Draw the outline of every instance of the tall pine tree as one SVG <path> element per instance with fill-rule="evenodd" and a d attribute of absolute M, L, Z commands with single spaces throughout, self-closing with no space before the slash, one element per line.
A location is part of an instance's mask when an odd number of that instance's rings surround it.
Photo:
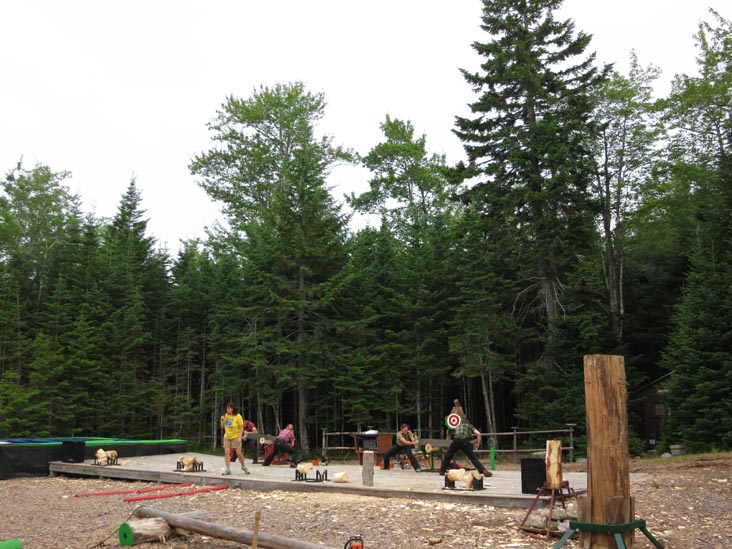
<path fill-rule="evenodd" d="M 591 296 L 577 297 L 585 285 L 594 285 L 594 280 L 585 280 L 585 264 L 597 258 L 596 208 L 587 190 L 592 177 L 591 146 L 597 130 L 591 119 L 594 92 L 605 76 L 592 65 L 594 56 L 584 54 L 591 38 L 581 32 L 575 35 L 572 21 L 558 21 L 553 17 L 562 0 L 483 0 L 482 26 L 491 40 L 472 44 L 482 59 L 480 72 L 462 72 L 479 98 L 470 106 L 474 116 L 457 118 L 456 131 L 478 176 L 465 195 L 465 200 L 482 205 L 490 238 L 510 242 L 500 260 L 507 264 L 501 270 L 510 272 L 518 287 L 511 308 L 523 326 L 535 330 L 533 341 L 524 341 L 515 357 L 523 397 L 521 415 L 526 419 L 552 423 L 565 418 L 542 419 L 544 402 L 566 401 L 563 408 L 581 403 L 581 390 L 567 391 L 567 386 L 579 388 L 581 357 L 563 346 L 566 336 L 562 316 L 572 313 L 571 307 L 592 306 Z"/>

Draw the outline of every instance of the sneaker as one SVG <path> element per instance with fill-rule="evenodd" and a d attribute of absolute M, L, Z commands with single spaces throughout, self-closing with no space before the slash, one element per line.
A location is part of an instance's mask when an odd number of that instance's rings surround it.
<path fill-rule="evenodd" d="M 487 471 L 483 471 L 483 473 L 482 473 L 484 477 L 490 477 L 492 476 L 492 472 L 485 470 Z"/>
<path fill-rule="evenodd" d="M 295 468 L 297 467 L 297 463 L 294 463 L 294 462 L 290 464 L 290 468 Z"/>
<path fill-rule="evenodd" d="M 414 472 L 418 473 L 422 472 L 422 469 L 420 468 L 418 468 L 414 470 L 416 471 Z"/>
<path fill-rule="evenodd" d="M 259 462 L 257 460 L 253 460 L 252 464 L 258 464 Z"/>
<path fill-rule="evenodd" d="M 222 475 L 227 476 L 225 475 L 230 475 L 232 474 L 230 470 L 224 470 L 222 473 Z"/>
<path fill-rule="evenodd" d="M 444 476 L 446 473 L 446 471 L 444 470 L 440 470 L 439 473 L 439 475 Z"/>
<path fill-rule="evenodd" d="M 248 475 L 250 473 L 249 469 L 245 466 L 242 465 L 241 469 L 245 472 L 244 473 Z"/>

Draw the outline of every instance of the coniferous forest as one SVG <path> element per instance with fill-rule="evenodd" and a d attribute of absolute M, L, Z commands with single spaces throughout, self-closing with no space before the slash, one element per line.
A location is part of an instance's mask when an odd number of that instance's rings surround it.
<path fill-rule="evenodd" d="M 192 157 L 188 168 L 225 216 L 225 225 L 211 227 L 205 240 L 186 241 L 173 258 L 148 235 L 143 196 L 132 179 L 111 220 L 83 212 L 60 167 L 19 165 L 4 172 L 0 197 L 0 437 L 95 436 L 187 439 L 193 447 L 210 448 L 218 444 L 218 419 L 226 402 L 233 401 L 266 433 L 293 422 L 303 451 L 317 448 L 321 431 L 393 430 L 404 420 L 423 433 L 439 433 L 454 398 L 461 398 L 472 420 L 484 432 L 562 428 L 568 423 L 584 425 L 583 355 L 616 354 L 625 356 L 632 451 L 642 451 L 650 434 L 644 431 L 643 406 L 649 389 L 662 394 L 664 423 L 659 448 L 682 442 L 689 450 L 732 450 L 732 24 L 713 10 L 688 41 L 697 56 L 698 75 L 675 75 L 667 97 L 653 95 L 660 71 L 633 58 L 627 75 L 595 62 L 590 36 L 554 15 L 561 0 L 483 0 L 484 41 L 472 44 L 481 69 L 462 73 L 474 96 L 469 116 L 456 118 L 453 130 L 463 143 L 467 160 L 454 166 L 430 151 L 410 121 L 387 116 L 381 121 L 382 141 L 359 154 L 318 130 L 327 99 L 301 82 L 263 84 L 246 97 L 227 96 L 210 124 L 211 147 Z M 369 192 L 349 196 L 344 210 L 327 184 L 331 168 L 344 162 L 365 166 L 371 175 Z M 353 233 L 349 228 L 349 211 L 373 214 L 379 223 Z"/>

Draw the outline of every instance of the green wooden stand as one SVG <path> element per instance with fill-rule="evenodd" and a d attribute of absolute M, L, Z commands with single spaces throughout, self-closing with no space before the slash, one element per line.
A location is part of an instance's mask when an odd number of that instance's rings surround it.
<path fill-rule="evenodd" d="M 629 523 L 613 525 L 587 523 L 574 521 L 570 521 L 568 529 L 555 545 L 553 549 L 558 549 L 562 547 L 576 531 L 584 531 L 609 533 L 613 533 L 618 549 L 627 549 L 622 534 L 624 532 L 640 529 L 656 548 L 661 549 L 665 548 L 659 543 L 647 529 L 645 520 L 640 519 Z"/>

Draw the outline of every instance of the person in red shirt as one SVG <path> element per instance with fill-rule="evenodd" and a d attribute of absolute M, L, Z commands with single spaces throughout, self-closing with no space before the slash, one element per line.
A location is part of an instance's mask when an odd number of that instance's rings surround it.
<path fill-rule="evenodd" d="M 259 432 L 255 424 L 249 420 L 245 420 L 244 422 L 242 438 L 242 447 L 248 446 L 251 450 L 252 454 L 253 464 L 258 464 L 258 453 L 259 443 L 257 435 Z"/>
<path fill-rule="evenodd" d="M 242 441 L 242 454 L 246 446 L 251 447 L 253 458 L 253 464 L 258 464 L 258 452 L 259 444 L 258 437 L 254 436 L 259 433 L 259 432 L 255 424 L 251 420 L 244 419 L 243 423 L 241 439 Z M 236 455 L 233 450 L 231 456 L 231 462 L 236 461 Z"/>
<path fill-rule="evenodd" d="M 294 427 L 292 424 L 288 424 L 285 428 L 281 430 L 274 442 L 274 451 L 268 455 L 264 461 L 263 466 L 269 466 L 279 452 L 284 452 L 290 455 L 290 467 L 295 468 L 297 465 L 297 453 L 294 447 L 295 443 Z"/>

